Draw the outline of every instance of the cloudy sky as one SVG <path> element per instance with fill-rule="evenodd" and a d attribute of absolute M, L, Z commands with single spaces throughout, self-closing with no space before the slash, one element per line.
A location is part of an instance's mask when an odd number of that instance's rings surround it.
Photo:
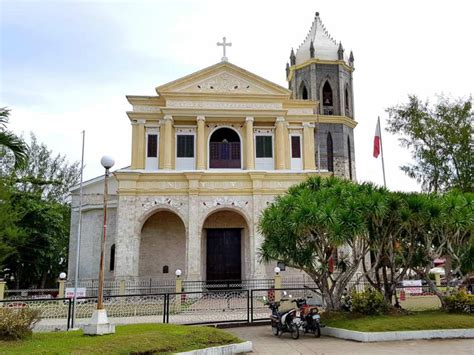
<path fill-rule="evenodd" d="M 436 1 L 432 0 L 362 1 L 248 1 L 162 0 L 97 1 L 0 0 L 0 105 L 12 108 L 10 129 L 27 136 L 31 130 L 54 151 L 63 153 L 72 161 L 80 159 L 82 130 L 86 129 L 86 179 L 101 174 L 100 158 L 104 153 L 116 157 L 117 167 L 127 166 L 130 162 L 131 127 L 125 112 L 131 109 L 124 95 L 153 95 L 155 87 L 218 62 L 221 57 L 221 50 L 215 43 L 225 35 L 234 44 L 227 54 L 231 62 L 286 87 L 284 67 L 292 47 L 297 47 L 305 38 L 317 10 L 332 36 L 348 50 L 354 51 L 356 69 L 354 75 L 356 119 L 359 123 L 355 137 L 357 178 L 382 183 L 380 160 L 372 158 L 372 144 L 377 116 L 381 115 L 383 127 L 386 116 L 385 108 L 407 101 L 407 94 L 415 94 L 424 99 L 436 100 L 436 93 L 467 97 L 474 92 L 474 47 L 472 43 L 474 2 L 469 0 Z M 418 190 L 418 185 L 399 171 L 399 166 L 411 160 L 408 152 L 398 146 L 397 138 L 384 133 L 384 145 L 388 187 L 395 190 Z"/>

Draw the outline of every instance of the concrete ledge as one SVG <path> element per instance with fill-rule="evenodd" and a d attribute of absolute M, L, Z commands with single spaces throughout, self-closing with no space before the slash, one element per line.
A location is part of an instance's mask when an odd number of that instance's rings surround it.
<path fill-rule="evenodd" d="M 250 341 L 240 343 L 232 344 L 222 346 L 205 348 L 206 349 L 200 349 L 187 352 L 175 353 L 182 355 L 205 355 L 236 354 L 252 352 L 253 347 Z"/>
<path fill-rule="evenodd" d="M 466 338 L 474 338 L 474 329 L 453 329 L 406 331 L 373 332 L 362 332 L 330 327 L 322 328 L 322 335 L 330 336 L 338 338 L 363 342 L 372 342 L 393 341 L 406 340 L 429 339 L 443 339 Z"/>

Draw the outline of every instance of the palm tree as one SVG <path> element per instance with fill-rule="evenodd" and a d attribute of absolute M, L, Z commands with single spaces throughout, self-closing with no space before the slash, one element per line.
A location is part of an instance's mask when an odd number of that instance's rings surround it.
<path fill-rule="evenodd" d="M 15 161 L 15 168 L 19 167 L 25 164 L 27 159 L 28 146 L 26 144 L 23 140 L 12 132 L 6 129 L 7 127 L 10 110 L 4 107 L 5 108 L 0 108 L 0 149 L 5 149 L 10 151 L 14 155 Z"/>

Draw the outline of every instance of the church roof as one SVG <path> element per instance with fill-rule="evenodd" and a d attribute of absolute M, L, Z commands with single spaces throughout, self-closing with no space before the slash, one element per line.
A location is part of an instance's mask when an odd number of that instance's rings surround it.
<path fill-rule="evenodd" d="M 302 44 L 299 47 L 296 52 L 296 65 L 301 64 L 310 59 L 311 59 L 311 43 L 313 44 L 314 50 L 314 58 L 324 60 L 338 60 L 338 51 L 341 44 L 336 42 L 336 41 L 329 33 L 322 22 L 319 16 L 319 12 L 316 12 L 315 17 L 310 30 Z M 345 62 L 349 65 L 349 57 L 345 52 L 343 56 Z"/>

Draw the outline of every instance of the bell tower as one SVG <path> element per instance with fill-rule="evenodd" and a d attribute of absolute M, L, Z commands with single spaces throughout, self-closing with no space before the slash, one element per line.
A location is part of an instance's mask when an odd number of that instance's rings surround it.
<path fill-rule="evenodd" d="M 354 57 L 352 51 L 346 52 L 341 42 L 337 42 L 329 33 L 320 19 L 319 12 L 316 12 L 312 25 L 306 37 L 297 50 L 291 49 L 290 59 L 286 66 L 286 74 L 289 87 L 294 99 L 318 101 L 314 112 L 320 115 L 319 131 L 315 131 L 316 148 L 316 162 L 317 160 L 319 146 L 320 169 L 331 171 L 337 176 L 341 176 L 351 179 L 355 179 L 354 141 L 353 130 L 355 123 L 349 125 L 342 123 L 354 121 L 354 103 L 352 74 L 354 70 Z"/>

